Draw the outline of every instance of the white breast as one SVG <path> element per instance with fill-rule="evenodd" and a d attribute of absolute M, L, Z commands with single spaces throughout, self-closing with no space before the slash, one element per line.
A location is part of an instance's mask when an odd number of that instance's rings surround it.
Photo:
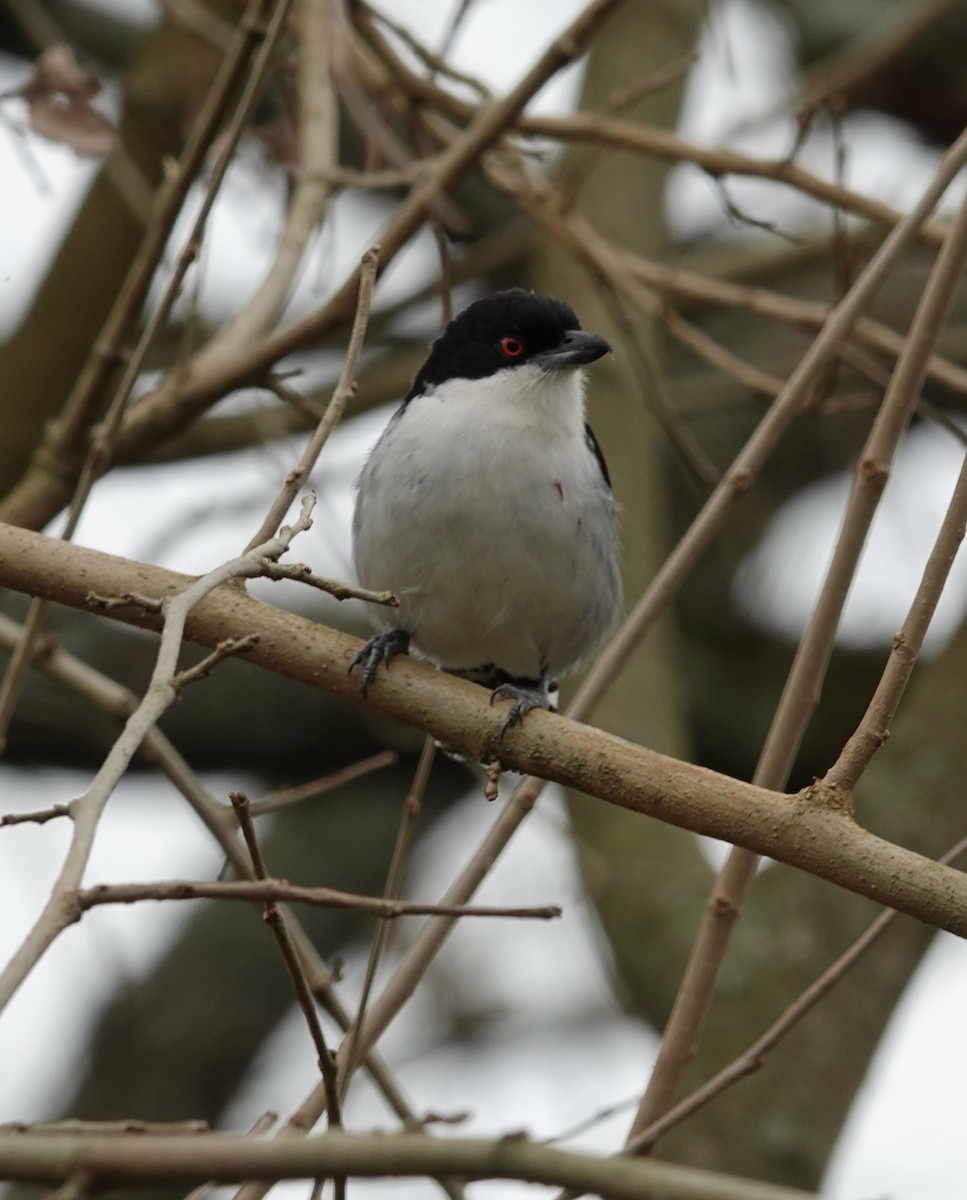
<path fill-rule="evenodd" d="M 536 678 L 544 667 L 557 675 L 589 655 L 615 621 L 620 603 L 614 503 L 585 437 L 581 373 L 572 369 L 547 373 L 526 364 L 479 381 L 454 380 L 412 400 L 394 418 L 375 447 L 360 477 L 354 528 L 354 550 L 359 580 L 364 587 L 393 590 L 402 601 L 399 611 L 372 606 L 373 619 L 380 629 L 401 627 L 411 632 L 414 650 L 449 669 L 470 669 L 492 664 L 515 676 Z"/>

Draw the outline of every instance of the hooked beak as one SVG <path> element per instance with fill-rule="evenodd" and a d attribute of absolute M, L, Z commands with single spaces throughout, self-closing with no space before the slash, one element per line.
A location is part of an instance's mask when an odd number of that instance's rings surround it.
<path fill-rule="evenodd" d="M 581 330 L 572 330 L 566 332 L 557 346 L 534 356 L 532 360 L 543 369 L 548 371 L 566 367 L 574 367 L 588 364 L 598 359 L 610 351 L 611 347 L 607 340 L 599 335 Z"/>

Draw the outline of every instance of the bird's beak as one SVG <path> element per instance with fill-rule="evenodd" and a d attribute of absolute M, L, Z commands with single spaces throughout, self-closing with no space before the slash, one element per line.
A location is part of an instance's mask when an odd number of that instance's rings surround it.
<path fill-rule="evenodd" d="M 535 355 L 532 361 L 545 370 L 554 370 L 564 367 L 572 367 L 588 364 L 598 359 L 611 350 L 609 342 L 599 335 L 581 330 L 571 330 L 564 334 L 559 344 L 551 349 Z"/>

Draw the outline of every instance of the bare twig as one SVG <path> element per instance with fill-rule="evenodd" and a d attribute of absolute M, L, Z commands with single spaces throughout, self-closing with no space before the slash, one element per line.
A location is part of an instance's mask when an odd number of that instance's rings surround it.
<path fill-rule="evenodd" d="M 359 271 L 359 284 L 355 317 L 340 376 L 328 406 L 308 443 L 298 464 L 288 474 L 278 495 L 272 504 L 262 524 L 245 549 L 249 550 L 274 532 L 309 475 L 322 449 L 345 410 L 355 391 L 355 376 L 368 325 L 372 295 L 379 267 L 380 246 L 373 246 L 364 254 Z"/>
<path fill-rule="evenodd" d="M 395 607 L 399 607 L 399 599 L 388 591 L 373 591 L 317 575 L 305 564 L 281 564 L 267 562 L 263 563 L 263 573 L 265 577 L 275 580 L 290 580 L 302 583 L 327 593 L 337 600 L 359 599 L 367 602 Z"/>
<path fill-rule="evenodd" d="M 9 726 L 19 698 L 22 681 L 38 640 L 42 636 L 46 620 L 47 603 L 34 597 L 31 601 L 18 643 L 14 649 L 0 685 L 0 756 L 6 749 Z"/>
<path fill-rule="evenodd" d="M 0 816 L 0 828 L 19 824 L 30 823 L 42 825 L 53 819 L 71 816 L 71 806 L 67 804 L 56 804 L 44 809 L 20 813 L 8 813 Z"/>
<path fill-rule="evenodd" d="M 316 1051 L 318 1064 L 326 1092 L 326 1109 L 330 1128 L 338 1128 L 342 1126 L 341 1106 L 333 1057 L 326 1041 L 316 1009 L 315 1000 L 294 943 L 286 926 L 283 915 L 276 902 L 280 897 L 265 897 L 262 916 L 278 945 Z M 267 882 L 268 877 L 249 807 L 248 798 L 242 793 L 232 792 L 230 799 L 252 861 L 253 870 L 257 880 Z M 254 886 L 245 882 L 244 887 Z"/>
<path fill-rule="evenodd" d="M 393 901 L 398 897 L 403 872 L 435 754 L 435 743 L 428 735 L 425 739 L 411 788 L 404 800 L 398 832 L 383 892 L 384 900 Z M 340 1090 L 345 1093 L 358 1062 L 357 1043 L 377 970 L 388 937 L 388 924 L 382 922 L 377 925 L 371 945 L 354 1023 L 347 1035 L 348 1048 L 345 1053 L 345 1064 L 340 1074 Z"/>
<path fill-rule="evenodd" d="M 279 564 L 266 561 L 263 565 L 262 573 L 265 577 L 275 580 L 290 580 L 302 583 L 327 593 L 337 600 L 358 599 L 377 604 L 398 607 L 399 599 L 388 591 L 373 591 L 317 575 L 306 564 Z"/>
<path fill-rule="evenodd" d="M 268 904 L 275 902 L 302 903 L 325 908 L 354 911 L 388 921 L 414 916 L 442 915 L 455 917 L 551 920 L 561 917 L 561 909 L 558 905 L 521 906 L 453 905 L 415 902 L 355 894 L 325 887 L 303 886 L 257 874 L 255 879 L 242 881 L 205 881 L 171 880 L 125 884 L 99 884 L 77 891 L 77 904 L 84 911 L 104 905 L 197 900 L 221 900 Z"/>
<path fill-rule="evenodd" d="M 171 685 L 178 693 L 192 683 L 207 677 L 215 667 L 228 658 L 246 653 L 258 645 L 259 635 L 254 632 L 239 638 L 229 638 L 218 644 L 212 652 L 195 665 L 179 672 L 171 678 Z"/>
<path fill-rule="evenodd" d="M 698 52 L 691 51 L 647 73 L 626 85 L 622 85 L 611 94 L 603 106 L 605 111 L 611 113 L 618 113 L 632 106 L 643 97 L 666 89 L 682 80 L 697 62 L 699 57 Z"/>
<path fill-rule="evenodd" d="M 967 459 L 964 460 L 951 500 L 915 596 L 900 631 L 896 635 L 887 665 L 859 725 L 824 778 L 824 784 L 850 794 L 870 761 L 889 736 L 889 725 L 897 709 L 922 647 L 924 638 L 957 553 L 962 543 L 967 523 Z"/>
<path fill-rule="evenodd" d="M 209 1132 L 211 1127 L 207 1121 L 196 1119 L 168 1121 L 148 1121 L 132 1118 L 109 1120 L 90 1120 L 75 1118 L 67 1118 L 62 1120 L 47 1122 L 7 1122 L 0 1124 L 0 1134 L 29 1133 L 33 1136 L 49 1134 L 60 1135 L 101 1136 L 115 1134 L 141 1134 L 150 1133 L 195 1134 Z"/>
<path fill-rule="evenodd" d="M 256 817 L 307 800 L 344 785 L 368 773 L 396 763 L 399 759 L 398 752 L 391 750 L 384 750 L 324 777 L 301 785 L 283 788 L 250 804 L 251 816 Z"/>

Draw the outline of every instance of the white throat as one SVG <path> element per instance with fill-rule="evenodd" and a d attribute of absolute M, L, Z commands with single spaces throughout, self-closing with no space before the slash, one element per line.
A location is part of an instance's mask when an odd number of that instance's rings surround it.
<path fill-rule="evenodd" d="M 437 386 L 421 397 L 415 397 L 410 404 L 421 404 L 438 411 L 442 421 L 462 424 L 465 433 L 476 426 L 494 425 L 506 431 L 541 431 L 543 437 L 568 439 L 575 436 L 582 437 L 585 418 L 584 371 L 573 368 L 546 371 L 533 364 L 523 364 L 480 379 L 451 379 Z"/>

